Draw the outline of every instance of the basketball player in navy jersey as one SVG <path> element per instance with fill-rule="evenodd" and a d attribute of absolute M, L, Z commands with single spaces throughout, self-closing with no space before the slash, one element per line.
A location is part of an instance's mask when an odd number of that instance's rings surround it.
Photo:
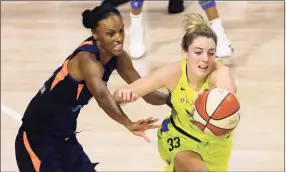
<path fill-rule="evenodd" d="M 92 36 L 82 42 L 44 84 L 29 104 L 22 119 L 22 124 L 17 135 L 15 145 L 17 165 L 21 172 L 95 172 L 94 166 L 91 162 L 78 141 L 75 134 L 77 125 L 77 119 L 82 107 L 88 104 L 89 100 L 94 97 L 99 105 L 111 118 L 124 126 L 135 135 L 140 136 L 149 142 L 149 139 L 144 132 L 149 129 L 159 128 L 154 123 L 159 120 L 151 117 L 134 122 L 127 117 L 108 90 L 106 85 L 112 72 L 116 69 L 120 75 L 127 83 L 131 83 L 140 78 L 140 76 L 133 66 L 129 56 L 123 49 L 124 35 L 124 27 L 121 15 L 116 8 L 107 6 L 99 6 L 91 10 L 85 10 L 82 15 L 83 17 L 83 25 L 92 31 Z M 154 105 L 161 105 L 165 104 L 168 96 L 159 92 L 154 92 L 144 97 L 145 101 Z"/>

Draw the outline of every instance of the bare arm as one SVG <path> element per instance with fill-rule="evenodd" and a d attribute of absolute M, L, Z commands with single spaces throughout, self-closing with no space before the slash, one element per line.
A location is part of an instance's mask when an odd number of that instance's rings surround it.
<path fill-rule="evenodd" d="M 231 73 L 230 69 L 221 62 L 217 62 L 215 66 L 215 68 L 213 72 L 211 73 L 210 78 L 210 85 L 213 87 L 217 87 L 222 88 L 228 90 L 232 93 L 235 94 L 236 92 L 236 88 L 234 79 Z"/>
<path fill-rule="evenodd" d="M 121 77 L 129 84 L 130 84 L 137 80 L 141 78 L 140 74 L 136 71 L 128 54 L 126 53 L 125 53 L 118 59 L 117 66 L 117 70 Z M 153 89 L 152 92 L 148 92 L 148 94 L 144 94 L 143 99 L 148 103 L 154 105 L 161 105 L 165 104 L 168 97 L 168 95 L 160 92 L 158 91 L 153 91 L 157 89 Z M 155 87 L 160 88 L 163 86 L 159 85 L 161 86 L 157 86 Z"/>
<path fill-rule="evenodd" d="M 100 63 L 96 61 L 96 57 L 92 54 L 87 52 L 81 52 L 77 55 L 81 56 L 79 58 L 78 64 L 81 76 L 85 81 L 87 85 L 87 87 L 94 97 L 100 107 L 107 113 L 109 117 L 118 122 L 126 127 L 130 124 L 132 123 L 120 107 L 117 102 L 110 93 L 104 82 L 101 80 L 103 74 L 102 67 Z"/>
<path fill-rule="evenodd" d="M 174 63 L 172 63 L 158 69 L 154 72 L 147 76 L 143 77 L 128 85 L 125 88 L 129 89 L 136 93 L 136 94 L 138 97 L 142 97 L 149 94 L 151 92 L 160 88 L 166 87 L 169 88 L 171 82 L 172 83 L 173 82 L 171 78 L 174 78 L 176 81 L 176 77 L 174 77 L 176 69 L 174 66 Z"/>

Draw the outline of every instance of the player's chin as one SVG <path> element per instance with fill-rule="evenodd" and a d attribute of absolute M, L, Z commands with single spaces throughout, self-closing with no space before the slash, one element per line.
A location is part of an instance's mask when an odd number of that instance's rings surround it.
<path fill-rule="evenodd" d="M 197 74 L 198 76 L 203 78 L 206 77 L 207 77 L 207 76 L 210 72 L 210 70 L 197 70 Z"/>
<path fill-rule="evenodd" d="M 119 56 L 123 54 L 124 52 L 123 48 L 119 49 L 117 49 L 113 48 L 112 50 L 112 54 L 115 56 Z"/>

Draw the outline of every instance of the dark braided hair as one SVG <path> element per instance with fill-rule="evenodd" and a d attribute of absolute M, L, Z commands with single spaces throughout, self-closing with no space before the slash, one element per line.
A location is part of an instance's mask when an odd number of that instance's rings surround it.
<path fill-rule="evenodd" d="M 92 10 L 86 9 L 82 14 L 82 22 L 84 27 L 88 29 L 95 29 L 100 21 L 112 15 L 117 15 L 121 16 L 120 12 L 114 7 L 113 7 L 109 5 L 101 5 L 96 7 Z"/>

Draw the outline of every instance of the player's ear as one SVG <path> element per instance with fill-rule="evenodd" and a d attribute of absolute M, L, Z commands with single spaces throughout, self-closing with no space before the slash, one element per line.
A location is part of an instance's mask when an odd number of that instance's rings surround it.
<path fill-rule="evenodd" d="M 187 52 L 184 50 L 182 50 L 182 52 L 183 58 L 187 59 Z"/>
<path fill-rule="evenodd" d="M 93 38 L 96 40 L 98 39 L 98 37 L 97 33 L 93 30 L 92 33 Z"/>

